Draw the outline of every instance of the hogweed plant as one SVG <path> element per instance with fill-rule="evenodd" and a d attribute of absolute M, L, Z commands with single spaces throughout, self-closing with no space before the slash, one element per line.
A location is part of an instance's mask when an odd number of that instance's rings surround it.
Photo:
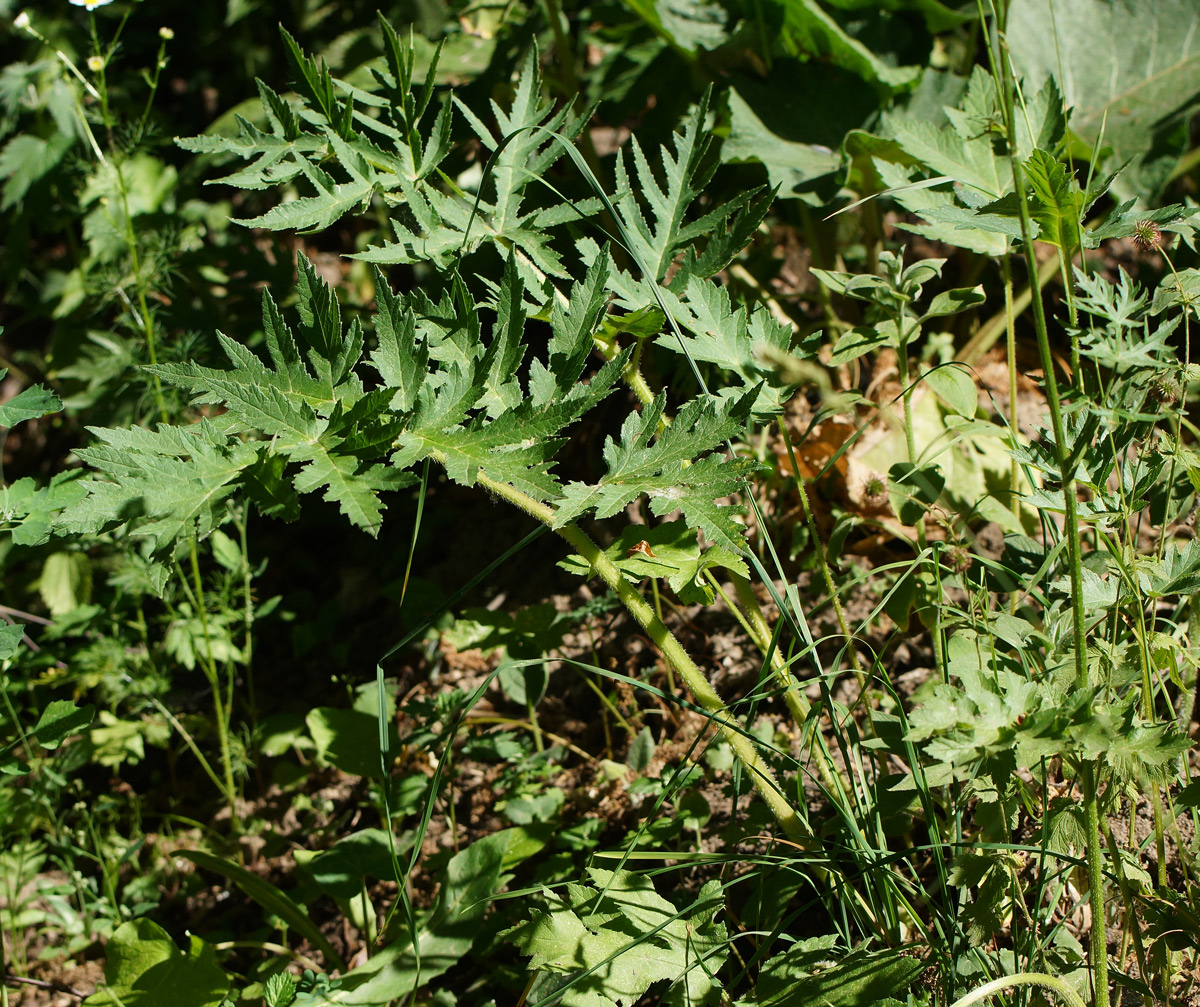
<path fill-rule="evenodd" d="M 396 497 L 424 493 L 431 469 L 516 508 L 566 543 L 565 568 L 601 580 L 648 636 L 688 692 L 668 698 L 702 712 L 783 833 L 788 854 L 746 858 L 755 871 L 707 881 L 682 909 L 628 864 L 643 853 L 637 836 L 579 883 L 519 893 L 529 906 L 505 937 L 530 959 L 529 1003 L 631 1004 L 662 980 L 672 1003 L 714 1003 L 735 959 L 758 991 L 738 1004 L 904 998 L 927 964 L 904 952 L 919 943 L 939 970 L 939 998 L 963 1007 L 999 992 L 1039 985 L 1077 1007 L 1089 984 L 1095 1007 L 1109 1004 L 1109 879 L 1115 881 L 1140 977 L 1128 987 L 1170 1002 L 1174 960 L 1167 938 L 1137 919 L 1166 903 L 1166 839 L 1179 834 L 1169 790 L 1187 745 L 1178 710 L 1192 683 L 1200 547 L 1180 536 L 1200 487 L 1200 466 L 1185 405 L 1199 372 L 1171 343 L 1187 336 L 1199 286 L 1194 270 L 1174 271 L 1156 291 L 1071 268 L 1074 256 L 1110 237 L 1192 236 L 1192 209 L 1119 205 L 1100 223 L 1092 218 L 1112 179 L 1077 179 L 1061 95 L 1053 82 L 1027 96 L 1012 77 L 1002 14 L 990 22 L 991 73 L 977 68 L 944 126 L 898 116 L 873 168 L 921 234 L 996 260 L 1004 280 L 999 316 L 1009 335 L 1010 415 L 984 413 L 971 372 L 951 360 L 923 367 L 916 351 L 985 303 L 983 286 L 945 286 L 949 260 L 882 251 L 870 271 L 813 270 L 837 304 L 863 313 L 823 351 L 820 331 L 802 338 L 771 304 L 740 305 L 720 278 L 755 235 L 776 193 L 754 188 L 723 202 L 709 196 L 715 168 L 707 93 L 657 152 L 632 139 L 614 157 L 615 193 L 565 198 L 556 173 L 590 117 L 546 100 L 532 48 L 505 100 L 475 109 L 437 85 L 438 52 L 418 82 L 414 44 L 381 20 L 384 57 L 353 87 L 284 36 L 298 94 L 284 97 L 260 81 L 261 119 L 235 117 L 235 134 L 178 141 L 196 154 L 247 162 L 215 181 L 250 191 L 284 190 L 292 197 L 241 223 L 270 230 L 322 229 L 357 216 L 369 232 L 354 259 L 372 264 L 374 310 L 350 317 L 302 253 L 291 320 L 269 290 L 262 297 L 263 357 L 233 334 L 217 335 L 224 361 L 150 361 L 155 386 L 190 398 L 189 422 L 91 428 L 95 442 L 77 452 L 91 472 L 34 514 L 44 535 L 108 537 L 134 547 L 154 584 L 190 590 L 219 724 L 229 732 L 236 679 L 218 674 L 196 546 L 233 521 L 246 580 L 246 645 L 254 630 L 245 516 L 295 520 L 306 496 L 318 495 L 362 533 L 377 537 Z M 889 500 L 909 559 L 860 627 L 839 604 L 840 538 L 821 539 L 786 420 L 788 403 L 807 393 L 821 416 L 850 411 L 861 432 L 882 406 L 856 394 L 822 399 L 812 376 L 883 351 L 896 354 L 901 428 L 888 477 L 870 477 L 873 503 Z M 487 687 L 441 699 L 442 745 L 407 872 L 398 861 L 386 786 L 376 852 L 394 869 L 405 926 L 373 920 L 365 883 L 335 890 L 340 905 L 385 946 L 344 975 L 269 981 L 268 1003 L 379 1004 L 410 996 L 472 946 L 462 935 L 510 880 L 512 834 L 492 834 L 448 859 L 432 907 L 418 915 L 406 890 L 459 727 Z M 860 694 L 847 706 L 811 634 L 797 585 L 786 583 L 762 506 L 763 444 L 778 423 Z M 686 604 L 726 603 L 763 653 L 762 679 L 749 704 L 779 696 L 791 716 L 796 752 L 781 752 L 730 706 L 664 619 L 660 589 Z M 880 654 L 864 661 L 855 648 L 883 611 L 904 625 L 914 607 L 933 631 L 933 676 L 905 699 Z M 1022 296 L 1031 304 L 1049 427 L 1027 442 L 1017 425 L 1015 334 Z M 113 940 L 197 973 L 217 991 L 223 979 L 202 943 L 183 954 L 152 923 L 125 923 Z M 748 962 L 716 914 L 737 884 L 786 878 L 757 897 L 762 941 Z M 573 430 L 604 417 L 622 394 L 630 407 L 601 445 L 592 481 L 565 475 Z M 192 854 L 193 862 L 224 873 L 301 933 L 321 936 L 302 908 L 234 865 Z M 1143 877 L 1109 821 L 1152 805 L 1159 877 Z M 1014 293 L 1013 263 L 1036 263 L 1035 240 L 1053 244 L 1066 315 L 1053 319 L 1035 267 L 1024 295 Z M 803 890 L 826 909 L 831 931 L 769 956 Z M 1002 445 L 1002 472 L 968 500 L 951 462 Z M 485 171 L 452 173 L 460 132 L 489 153 Z M 137 982 L 122 955 L 98 1003 L 117 1002 Z M 1090 910 L 1090 951 L 1084 956 L 1069 921 L 1083 890 Z M 419 266 L 429 282 L 400 293 L 382 269 Z M 392 751 L 381 673 L 377 699 L 383 777 Z M 998 556 L 975 544 L 984 517 L 1006 533 Z M 679 782 L 679 812 L 696 831 L 708 816 Z M 233 756 L 225 741 L 216 782 L 234 804 Z M 1069 351 L 1070 378 L 1060 384 L 1053 346 L 1060 329 Z M 655 390 L 650 376 L 673 367 L 684 390 Z M 817 703 L 797 683 L 797 668 L 814 666 Z M 780 618 L 770 626 L 752 581 L 770 593 Z M 612 224 L 615 244 L 590 230 L 597 216 Z M 636 508 L 647 522 L 609 526 Z"/>

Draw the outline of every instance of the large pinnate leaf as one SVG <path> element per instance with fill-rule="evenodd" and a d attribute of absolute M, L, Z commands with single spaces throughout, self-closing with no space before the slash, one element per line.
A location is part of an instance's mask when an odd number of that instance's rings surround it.
<path fill-rule="evenodd" d="M 1030 92 L 1051 76 L 1058 78 L 1066 104 L 1073 108 L 1071 127 L 1089 145 L 1102 138 L 1103 145 L 1112 149 L 1114 168 L 1133 158 L 1133 163 L 1116 182 L 1119 195 L 1152 195 L 1163 183 L 1181 153 L 1187 137 L 1171 135 L 1200 97 L 1200 7 L 1191 0 L 1156 0 L 1150 4 L 1127 0 L 1054 0 L 1052 7 L 1041 0 L 1012 0 L 1007 31 L 1015 67 Z"/>
<path fill-rule="evenodd" d="M 58 529 L 73 534 L 95 533 L 109 527 L 126 527 L 136 536 L 147 539 L 155 551 L 168 551 L 176 540 L 194 535 L 205 537 L 225 520 L 227 502 L 243 472 L 258 459 L 254 446 L 229 439 L 205 421 L 188 428 L 162 426 L 154 431 L 134 427 L 128 430 L 91 428 L 102 443 L 78 451 L 81 458 L 105 477 L 85 483 L 88 495 L 62 512 L 57 521 Z"/>
<path fill-rule="evenodd" d="M 596 211 L 600 203 L 590 200 L 550 207 L 522 208 L 530 181 L 543 175 L 565 152 L 563 145 L 548 134 L 556 132 L 568 143 L 576 139 L 586 123 L 588 116 L 571 116 L 566 108 L 555 111 L 544 96 L 535 52 L 531 51 L 519 75 L 512 103 L 507 110 L 492 102 L 495 132 L 471 109 L 460 101 L 458 108 L 487 151 L 495 153 L 495 161 L 483 189 L 487 197 L 478 201 L 399 180 L 399 191 L 387 198 L 404 209 L 405 220 L 392 219 L 393 239 L 371 247 L 356 257 L 381 264 L 432 261 L 445 264 L 467 244 L 469 250 L 485 242 L 504 250 L 516 247 L 544 274 L 567 277 L 559 255 L 550 245 L 548 229 Z"/>
<path fill-rule="evenodd" d="M 432 98 L 437 61 L 436 53 L 422 89 L 413 87 L 414 45 L 399 38 L 390 25 L 383 21 L 387 71 L 373 70 L 376 88 L 385 98 L 333 78 L 322 61 L 307 56 L 286 31 L 282 33 L 298 96 L 288 98 L 257 82 L 263 108 L 262 125 L 237 115 L 235 136 L 209 135 L 176 139 L 182 148 L 199 153 L 234 156 L 251 162 L 246 166 L 212 182 L 248 189 L 275 188 L 304 178 L 312 190 L 241 223 L 272 229 L 321 229 L 368 205 L 374 195 L 406 187 L 419 187 L 436 169 L 450 149 L 451 104 L 442 102 L 431 123 L 426 121 Z"/>
<path fill-rule="evenodd" d="M 465 295 L 459 297 L 454 335 L 441 336 L 429 353 L 441 366 L 435 379 L 424 383 L 412 414 L 397 442 L 400 449 L 392 459 L 393 465 L 408 466 L 428 457 L 436 458 L 453 481 L 474 486 L 480 471 L 541 501 L 556 499 L 562 490 L 549 471 L 563 442 L 561 432 L 611 392 L 628 358 L 624 353 L 604 364 L 586 384 L 580 380 L 604 311 L 608 260 L 605 254 L 571 290 L 566 306 L 554 305 L 546 361 L 534 360 L 529 368 L 528 395 L 511 369 L 520 356 L 524 316 L 520 302 L 522 283 L 512 255 L 498 298 L 498 322 L 488 346 L 482 341 L 476 308 Z"/>
<path fill-rule="evenodd" d="M 102 476 L 87 483 L 88 496 L 65 510 L 58 521 L 64 530 L 81 534 L 117 526 L 149 541 L 154 553 L 168 553 L 179 539 L 208 535 L 225 520 L 228 501 L 243 485 L 268 513 L 294 514 L 289 494 L 319 492 L 370 535 L 379 532 L 383 510 L 380 491 L 398 489 L 414 478 L 385 464 L 402 421 L 389 409 L 394 394 L 387 388 L 366 393 L 354 370 L 363 348 L 363 333 L 357 320 L 344 330 L 334 294 L 317 276 L 308 260 L 301 257 L 298 282 L 300 327 L 297 333 L 287 326 L 269 294 L 264 296 L 264 322 L 269 364 L 226 335 L 219 339 L 231 367 L 220 369 L 190 361 L 160 365 L 155 371 L 163 381 L 189 390 L 197 404 L 221 407 L 218 418 L 188 426 L 94 430 L 101 443 L 79 453 Z"/>
<path fill-rule="evenodd" d="M 613 201 L 625 244 L 647 281 L 662 282 L 680 250 L 689 251 L 681 269 L 667 284 L 678 290 L 691 275 L 709 277 L 723 268 L 749 241 L 770 203 L 762 189 L 751 190 L 714 207 L 695 220 L 686 220 L 688 212 L 711 177 L 716 164 L 705 158 L 711 139 L 706 122 L 709 96 L 706 92 L 679 132 L 673 133 L 671 146 L 660 146 L 657 171 L 635 136 L 627 147 L 618 151 L 615 172 L 617 194 Z M 701 239 L 708 241 L 703 251 L 697 252 L 694 246 Z"/>
<path fill-rule="evenodd" d="M 207 536 L 225 520 L 230 499 L 242 491 L 266 515 L 293 518 L 303 494 L 319 493 L 368 534 L 378 534 L 385 508 L 383 494 L 415 482 L 414 465 L 432 459 L 461 485 L 505 483 L 535 500 L 556 505 L 558 526 L 590 512 L 606 518 L 644 494 L 657 516 L 679 511 L 688 525 L 731 555 L 739 553 L 744 531 L 725 499 L 741 491 L 754 462 L 725 456 L 723 446 L 743 428 L 764 390 L 752 357 L 757 343 L 783 350 L 792 336 L 788 328 L 732 308 L 724 292 L 694 284 L 687 306 L 697 354 L 738 374 L 744 387 L 723 398 L 698 398 L 684 405 L 670 426 L 662 422 L 666 393 L 626 420 L 619 439 L 604 446 L 608 471 L 600 483 L 562 485 L 552 471 L 567 428 L 609 395 L 629 362 L 628 348 L 584 374 L 608 309 L 609 258 L 602 250 L 581 281 L 551 304 L 545 353 L 522 368 L 528 346 L 526 306 L 532 297 L 514 251 L 490 303 L 476 300 L 461 277 L 453 273 L 440 302 L 419 293 L 398 297 L 377 273 L 376 348 L 364 359 L 364 329 L 357 318 L 344 326 L 336 296 L 301 256 L 297 286 L 299 326 L 290 327 L 269 295 L 264 298 L 265 359 L 224 334 L 218 337 L 229 366 L 219 368 L 191 360 L 154 367 L 162 381 L 184 389 L 213 416 L 191 426 L 96 431 L 102 443 L 81 452 L 100 476 L 86 483 L 87 496 L 66 509 L 58 523 L 73 533 L 111 529 L 147 539 L 156 560 L 168 560 L 182 539 Z"/>

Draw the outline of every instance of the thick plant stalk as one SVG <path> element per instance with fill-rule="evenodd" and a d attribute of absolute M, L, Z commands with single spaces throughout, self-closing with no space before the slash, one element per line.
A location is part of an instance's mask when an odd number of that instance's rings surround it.
<path fill-rule="evenodd" d="M 784 832 L 793 839 L 811 838 L 811 833 L 787 800 L 771 769 L 765 762 L 755 746 L 728 715 L 727 706 L 679 641 L 656 615 L 653 609 L 624 577 L 617 566 L 584 531 L 571 523 L 554 529 L 555 510 L 507 484 L 490 478 L 481 470 L 476 477 L 478 485 L 511 503 L 556 531 L 592 568 L 617 595 L 689 688 L 696 703 L 709 715 L 743 766 L 750 774 L 755 787 Z"/>
<path fill-rule="evenodd" d="M 1076 685 L 1081 688 L 1087 683 L 1087 654 L 1086 619 L 1083 604 L 1081 548 L 1074 475 L 1067 453 L 1066 438 L 1040 286 L 1033 298 L 1034 318 L 1063 492 L 1069 572 L 1071 585 Z M 1095 784 L 1095 764 L 1085 761 L 1081 769 L 1088 834 L 1087 858 L 1090 878 L 1092 919 L 1090 954 L 1095 1007 L 1109 1007 L 1106 926 L 1104 914 L 1103 875 L 1103 854 L 1100 837 L 1098 796 Z M 1010 153 L 1024 246 L 1031 279 L 1037 277 L 1031 223 L 1025 197 L 1025 186 L 1021 167 L 1014 154 Z M 1011 123 L 1011 105 L 1006 101 L 1006 108 Z"/>
<path fill-rule="evenodd" d="M 748 580 L 731 571 L 731 577 L 745 614 L 751 637 L 765 656 L 770 651 L 770 663 L 778 684 L 784 691 L 785 701 L 798 728 L 802 728 L 810 713 L 812 707 L 789 668 L 778 648 L 770 649 L 772 634 Z M 814 762 L 821 781 L 833 798 L 842 801 L 853 788 L 841 777 L 818 738 L 813 745 Z"/>
<path fill-rule="evenodd" d="M 1083 688 L 1087 682 L 1087 651 L 1086 620 L 1083 600 L 1081 547 L 1073 466 L 1070 461 L 1041 290 L 1022 166 L 1011 143 L 1009 157 L 1027 267 L 1033 292 L 1032 303 L 1036 333 L 1062 488 L 1065 516 L 1064 525 L 1071 585 L 1076 687 Z M 1089 871 L 1092 926 L 1089 956 L 1093 982 L 1095 1007 L 1109 1007 L 1107 948 L 1103 882 L 1103 852 L 1100 835 L 1100 814 L 1095 762 L 1083 761 L 1079 767 L 1087 824 L 1087 859 Z M 1003 22 L 994 24 L 995 66 L 1007 136 L 1014 136 L 1013 81 L 1008 51 L 1000 43 Z"/>
<path fill-rule="evenodd" d="M 1090 952 L 1094 989 L 1094 1002 L 1097 1007 L 1108 1007 L 1109 1001 L 1107 949 L 1099 799 L 1097 791 L 1096 764 L 1090 761 L 1084 761 L 1080 770 L 1087 824 L 1089 887 L 1089 900 L 1092 918 Z"/>
<path fill-rule="evenodd" d="M 912 386 L 909 381 L 908 358 L 908 341 L 905 335 L 906 325 L 904 308 L 901 306 L 896 322 L 897 330 L 900 335 L 897 358 L 902 395 L 902 399 L 906 445 L 909 463 L 916 465 L 917 459 L 911 409 Z M 922 520 L 917 527 L 918 536 L 921 541 L 921 547 L 924 548 L 924 524 Z"/>

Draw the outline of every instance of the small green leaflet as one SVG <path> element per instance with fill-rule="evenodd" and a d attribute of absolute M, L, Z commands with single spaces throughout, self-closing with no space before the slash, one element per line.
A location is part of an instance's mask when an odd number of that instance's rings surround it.
<path fill-rule="evenodd" d="M 639 412 L 632 412 L 622 426 L 620 442 L 607 437 L 603 451 L 609 472 L 595 485 L 573 482 L 566 486 L 555 521 L 556 528 L 592 510 L 598 518 L 610 517 L 643 494 L 649 496 L 652 513 L 661 516 L 679 508 L 691 527 L 699 527 L 712 542 L 736 553 L 741 551 L 744 528 L 732 519 L 737 508 L 715 502 L 740 490 L 746 477 L 758 467 L 756 462 L 743 458 L 727 459 L 713 452 L 743 427 L 758 391 L 757 386 L 736 400 L 693 399 L 682 408 L 671 425 L 651 444 L 665 405 L 665 392 Z"/>
<path fill-rule="evenodd" d="M 252 163 L 230 175 L 209 181 L 248 189 L 266 189 L 304 178 L 315 192 L 278 205 L 264 214 L 240 223 L 274 229 L 323 229 L 370 203 L 374 195 L 423 184 L 450 151 L 451 104 L 443 100 L 431 125 L 423 123 L 431 102 L 437 59 L 435 55 L 423 88 L 417 94 L 413 86 L 414 43 L 411 38 L 403 42 L 381 16 L 389 72 L 372 70 L 376 88 L 386 99 L 332 77 L 323 61 L 307 56 L 287 32 L 282 32 L 299 99 L 285 99 L 258 81 L 266 129 L 237 115 L 235 137 L 213 135 L 176 139 L 180 147 L 199 153 L 235 155 Z M 341 181 L 327 170 L 332 159 L 348 177 Z M 429 139 L 421 140 L 426 125 Z"/>
<path fill-rule="evenodd" d="M 728 569 L 744 577 L 749 577 L 748 567 L 739 556 L 718 545 L 701 552 L 695 529 L 689 527 L 685 521 L 671 521 L 652 527 L 628 525 L 605 552 L 630 580 L 636 582 L 646 577 L 664 578 L 683 604 L 711 604 L 715 593 L 703 576 L 705 570 L 715 568 Z M 590 567 L 580 556 L 572 555 L 558 564 L 570 572 L 583 576 L 590 575 Z"/>
<path fill-rule="evenodd" d="M 11 428 L 24 421 L 38 418 L 62 410 L 62 402 L 58 395 L 40 385 L 34 385 L 24 389 L 4 403 L 0 403 L 0 427 Z M 0 379 L 4 378 L 8 369 L 0 369 Z"/>
<path fill-rule="evenodd" d="M 660 146 L 661 184 L 636 136 L 630 140 L 634 173 L 629 172 L 624 148 L 618 150 L 614 171 L 617 194 L 612 201 L 631 257 L 646 271 L 644 279 L 661 283 L 680 251 L 687 248 L 691 254 L 667 286 L 677 291 L 693 276 L 708 277 L 721 270 L 749 241 L 769 206 L 769 194 L 762 188 L 746 191 L 712 209 L 694 221 L 684 223 L 687 210 L 699 196 L 715 170 L 715 165 L 703 163 L 713 136 L 706 125 L 711 90 L 706 92 L 684 125 L 683 131 L 672 134 L 672 148 Z M 698 257 L 691 248 L 700 237 L 709 238 L 709 245 Z M 651 221 L 643 213 L 642 201 L 649 207 Z"/>
<path fill-rule="evenodd" d="M 180 537 L 208 535 L 225 520 L 227 503 L 243 470 L 254 462 L 258 455 L 254 445 L 229 440 L 204 420 L 190 428 L 162 427 L 154 432 L 137 427 L 126 430 L 89 428 L 102 443 L 78 451 L 81 458 L 106 478 L 86 482 L 88 496 L 63 511 L 56 524 L 56 531 L 85 535 L 113 527 L 127 527 L 132 535 L 146 538 L 155 551 L 168 551 Z"/>

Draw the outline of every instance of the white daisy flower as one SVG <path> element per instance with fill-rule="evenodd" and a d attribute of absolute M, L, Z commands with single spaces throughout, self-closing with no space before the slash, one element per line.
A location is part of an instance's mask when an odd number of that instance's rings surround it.
<path fill-rule="evenodd" d="M 87 62 L 88 69 L 95 73 L 104 69 L 105 64 L 103 58 L 99 56 L 94 55 L 88 57 Z"/>
<path fill-rule="evenodd" d="M 113 0 L 69 0 L 72 5 L 84 7 L 88 12 L 93 11 L 97 8 L 113 2 Z"/>

